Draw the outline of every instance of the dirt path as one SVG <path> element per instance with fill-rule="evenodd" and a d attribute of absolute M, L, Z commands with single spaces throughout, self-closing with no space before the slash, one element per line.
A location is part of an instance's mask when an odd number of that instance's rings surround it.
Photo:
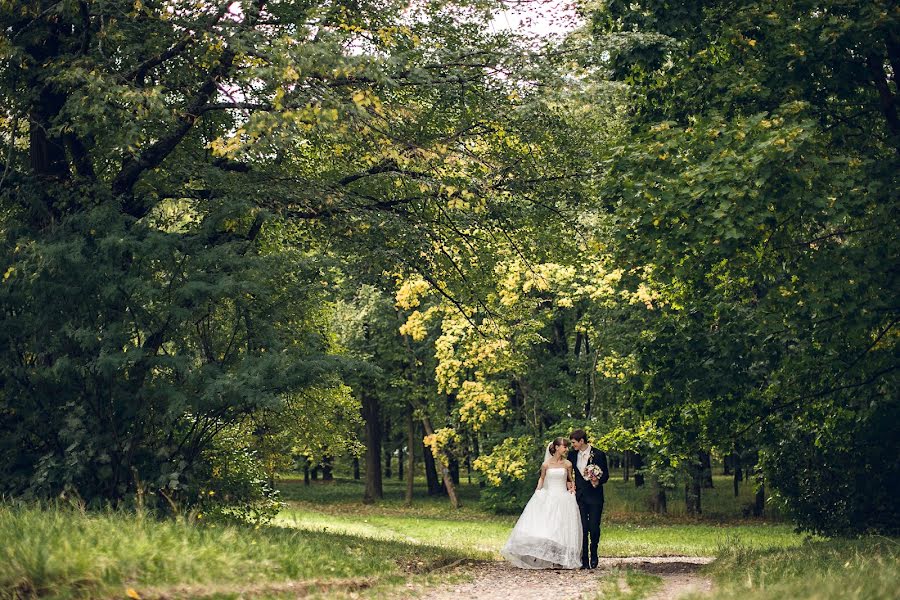
<path fill-rule="evenodd" d="M 528 570 L 518 569 L 502 561 L 483 562 L 459 567 L 454 572 L 473 576 L 471 581 L 426 590 L 417 597 L 429 600 L 513 598 L 517 600 L 531 600 L 595 598 L 603 579 L 611 576 L 612 571 L 629 569 L 660 576 L 664 585 L 649 596 L 645 600 L 673 600 L 691 592 L 709 592 L 712 588 L 711 580 L 697 573 L 700 567 L 712 561 L 710 557 L 652 557 L 602 558 L 597 570 Z"/>

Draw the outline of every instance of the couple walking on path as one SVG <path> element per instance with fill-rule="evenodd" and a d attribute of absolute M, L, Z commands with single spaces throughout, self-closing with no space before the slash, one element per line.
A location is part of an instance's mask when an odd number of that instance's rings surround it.
<path fill-rule="evenodd" d="M 596 568 L 598 564 L 598 546 L 600 534 L 600 521 L 604 503 L 603 485 L 609 477 L 606 455 L 602 451 L 592 447 L 584 430 L 575 429 L 568 438 L 558 437 L 547 446 L 536 490 L 524 509 L 501 553 L 505 559 L 517 567 L 530 569 L 553 568 Z"/>

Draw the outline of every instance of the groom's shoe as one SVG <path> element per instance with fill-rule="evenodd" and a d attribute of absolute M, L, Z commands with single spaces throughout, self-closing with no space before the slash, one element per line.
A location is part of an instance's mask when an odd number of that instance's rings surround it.
<path fill-rule="evenodd" d="M 580 569 L 582 570 L 586 570 L 590 568 L 588 563 L 587 562 L 583 562 L 581 565 Z"/>
<path fill-rule="evenodd" d="M 599 561 L 597 557 L 592 557 L 590 563 L 590 568 L 595 570 L 598 566 Z"/>

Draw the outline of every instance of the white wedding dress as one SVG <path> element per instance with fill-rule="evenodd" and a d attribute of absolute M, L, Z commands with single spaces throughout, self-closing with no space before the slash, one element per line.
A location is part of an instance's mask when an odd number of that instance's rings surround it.
<path fill-rule="evenodd" d="M 526 505 L 501 553 L 504 558 L 517 567 L 530 569 L 557 568 L 575 569 L 581 566 L 582 534 L 581 518 L 575 495 L 568 492 L 566 487 L 567 473 L 565 467 L 548 467 L 542 489 L 536 491 Z"/>

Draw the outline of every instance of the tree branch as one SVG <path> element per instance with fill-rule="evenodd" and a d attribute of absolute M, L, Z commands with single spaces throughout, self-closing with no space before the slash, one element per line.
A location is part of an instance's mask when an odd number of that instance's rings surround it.
<path fill-rule="evenodd" d="M 892 142 L 899 153 L 900 151 L 900 120 L 897 115 L 896 100 L 888 85 L 882 57 L 873 53 L 866 56 L 866 63 L 870 73 L 873 82 L 879 94 L 880 106 L 881 111 L 887 123 Z"/>
<path fill-rule="evenodd" d="M 126 158 L 120 171 L 113 181 L 112 188 L 113 193 L 118 196 L 130 196 L 134 185 L 146 170 L 156 167 L 172 152 L 194 125 L 199 116 L 201 107 L 206 104 L 216 90 L 217 82 L 232 66 L 235 56 L 234 49 L 226 47 L 217 65 L 210 71 L 206 80 L 180 117 L 178 123 L 173 130 L 146 149 L 140 156 Z M 139 219 L 149 212 L 150 207 L 142 203 L 136 203 L 133 198 L 125 200 L 124 208 L 125 212 Z"/>
<path fill-rule="evenodd" d="M 140 85 L 143 85 L 143 81 L 147 73 L 152 69 L 169 59 L 179 54 L 189 46 L 191 42 L 196 40 L 196 32 L 189 32 L 182 37 L 178 42 L 164 51 L 148 59 L 124 75 L 124 79 L 128 81 L 134 81 Z M 219 8 L 216 14 L 203 29 L 203 31 L 208 31 L 219 22 L 226 13 L 231 2 L 224 2 Z"/>

